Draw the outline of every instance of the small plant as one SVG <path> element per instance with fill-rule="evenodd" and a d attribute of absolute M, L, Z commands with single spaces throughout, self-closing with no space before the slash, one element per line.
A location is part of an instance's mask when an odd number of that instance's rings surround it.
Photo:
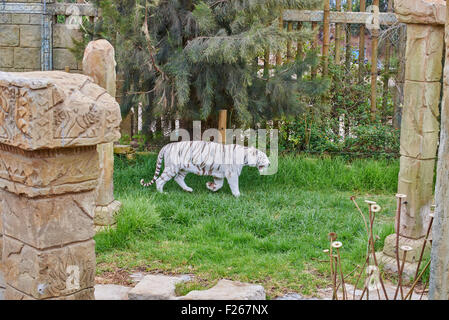
<path fill-rule="evenodd" d="M 125 133 L 124 132 L 119 140 L 119 144 L 124 145 L 129 145 L 131 141 L 131 137 L 127 134 Z"/>
<path fill-rule="evenodd" d="M 132 139 L 137 142 L 138 146 L 138 148 L 137 146 L 138 151 L 145 151 L 147 142 L 147 136 L 142 134 L 136 134 L 138 135 L 133 135 Z"/>
<path fill-rule="evenodd" d="M 374 236 L 373 230 L 376 213 L 381 212 L 381 207 L 374 201 L 365 200 L 369 207 L 369 213 L 367 218 L 363 213 L 355 200 L 355 195 L 351 199 L 359 212 L 364 222 L 367 233 L 367 249 L 366 258 L 364 264 L 361 268 L 358 265 L 354 271 L 360 268 L 360 272 L 357 278 L 353 294 L 353 300 L 355 300 L 355 291 L 360 280 L 364 270 L 366 275 L 362 293 L 359 299 L 362 300 L 366 295 L 366 300 L 369 300 L 369 292 L 376 290 L 380 300 L 381 298 L 380 292 L 382 290 L 385 300 L 390 300 L 383 281 L 383 276 L 376 257 L 375 250 L 375 244 L 380 238 L 378 235 Z M 403 253 L 401 261 L 399 254 L 399 228 L 396 232 L 396 257 L 398 269 L 398 284 L 394 295 L 393 300 L 399 299 L 399 291 L 401 300 L 411 300 L 416 286 L 423 276 L 430 264 L 430 258 L 421 272 L 419 272 L 427 242 L 430 241 L 429 237 L 433 222 L 434 217 L 433 213 L 429 213 L 430 221 L 427 232 L 421 251 L 413 283 L 409 291 L 405 294 L 403 289 L 402 280 L 402 275 L 407 255 L 413 248 L 404 245 L 400 247 Z M 333 300 L 338 300 L 338 291 L 341 286 L 343 300 L 347 300 L 348 297 L 344 281 L 345 277 L 342 272 L 340 254 L 339 250 L 342 246 L 342 242 L 336 241 L 338 235 L 333 232 L 329 233 L 330 248 L 322 251 L 328 254 L 329 258 L 333 292 Z M 397 194 L 398 203 L 396 221 L 399 227 L 401 206 L 407 195 Z M 428 284 L 427 280 L 420 297 L 421 300 Z M 340 271 L 340 279 L 337 284 L 337 275 Z M 333 255 L 333 249 L 337 250 L 337 255 Z"/>

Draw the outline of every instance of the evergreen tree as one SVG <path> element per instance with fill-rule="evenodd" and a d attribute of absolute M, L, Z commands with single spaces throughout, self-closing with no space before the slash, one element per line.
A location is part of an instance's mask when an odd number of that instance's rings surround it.
<path fill-rule="evenodd" d="M 94 25 L 85 24 L 86 42 L 76 44 L 79 48 L 84 46 L 89 39 L 105 38 L 112 42 L 116 48 L 119 72 L 123 74 L 125 81 L 123 89 L 126 94 L 122 104 L 122 111 L 125 115 L 133 105 L 140 101 L 154 115 L 164 115 L 170 118 L 179 117 L 187 121 L 215 119 L 218 109 L 229 109 L 234 124 L 247 125 L 267 120 L 296 115 L 303 112 L 310 98 L 324 93 L 328 85 L 326 80 L 309 78 L 310 66 L 318 64 L 317 53 L 309 50 L 305 56 L 273 68 L 268 77 L 263 75 L 263 64 L 260 58 L 268 48 L 272 54 L 281 52 L 285 53 L 287 41 L 306 43 L 312 35 L 310 30 L 288 32 L 279 28 L 279 19 L 284 9 L 310 9 L 322 7 L 322 0 L 154 0 L 150 1 L 138 0 L 96 1 L 102 12 L 102 19 Z"/>

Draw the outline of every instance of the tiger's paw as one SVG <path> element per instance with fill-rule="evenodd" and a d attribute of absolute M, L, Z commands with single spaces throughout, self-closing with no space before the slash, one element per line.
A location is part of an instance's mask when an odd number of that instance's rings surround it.
<path fill-rule="evenodd" d="M 189 187 L 185 189 L 183 189 L 187 192 L 192 193 L 193 191 L 193 189 Z"/>
<path fill-rule="evenodd" d="M 207 182 L 206 185 L 206 187 L 210 190 L 214 192 L 216 191 L 216 184 L 212 182 Z"/>

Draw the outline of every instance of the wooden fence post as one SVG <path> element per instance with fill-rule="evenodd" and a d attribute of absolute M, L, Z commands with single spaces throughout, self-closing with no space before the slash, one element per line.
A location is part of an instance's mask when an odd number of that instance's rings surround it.
<path fill-rule="evenodd" d="M 301 40 L 298 40 L 297 43 L 297 54 L 296 58 L 298 59 L 302 59 L 303 57 L 303 49 L 302 47 L 303 45 Z M 298 22 L 297 26 L 297 30 L 300 31 L 302 30 L 302 22 Z"/>
<path fill-rule="evenodd" d="M 282 64 L 282 54 L 280 50 L 279 50 L 276 55 L 276 65 L 278 65 L 278 66 Z M 279 27 L 281 31 L 283 28 L 283 19 L 282 14 L 279 18 Z"/>
<path fill-rule="evenodd" d="M 358 73 L 359 77 L 359 81 L 360 83 L 363 79 L 363 75 L 365 59 L 365 33 L 366 29 L 364 24 L 360 25 L 359 46 L 359 68 Z M 365 12 L 366 10 L 366 0 L 360 0 L 360 12 Z"/>
<path fill-rule="evenodd" d="M 324 9 L 323 30 L 323 48 L 322 52 L 323 66 L 323 75 L 325 78 L 328 74 L 329 70 L 328 71 L 329 58 L 330 36 L 330 0 L 325 0 L 324 5 Z"/>
<path fill-rule="evenodd" d="M 292 45 L 292 41 L 290 40 L 288 40 L 287 45 L 287 61 L 289 62 L 293 61 Z M 290 21 L 288 23 L 288 29 L 287 29 L 290 33 L 293 29 L 293 23 L 294 22 Z"/>
<path fill-rule="evenodd" d="M 345 24 L 346 38 L 346 52 L 345 62 L 346 72 L 348 75 L 350 71 L 351 61 L 351 24 Z M 347 6 L 346 11 L 348 12 L 352 12 L 352 0 L 347 0 Z"/>
<path fill-rule="evenodd" d="M 338 66 L 341 62 L 341 53 L 343 38 L 342 26 L 340 23 L 336 23 L 335 30 L 335 40 L 336 38 L 335 47 L 335 62 Z M 336 11 L 340 13 L 342 8 L 341 4 L 341 0 L 336 0 Z"/>
<path fill-rule="evenodd" d="M 382 109 L 386 111 L 389 90 L 390 68 L 391 46 L 391 42 L 387 35 L 386 39 L 385 52 L 385 58 L 384 79 L 383 88 Z M 394 1 L 390 0 L 388 2 L 388 12 L 393 12 L 393 2 Z"/>
<path fill-rule="evenodd" d="M 315 51 L 316 51 L 318 44 L 318 34 L 315 34 L 312 41 L 312 50 Z M 312 79 L 315 79 L 317 75 L 317 68 L 315 65 L 313 68 L 312 66 L 311 75 Z M 311 26 L 313 32 L 316 32 L 317 26 L 317 22 L 312 22 Z"/>
<path fill-rule="evenodd" d="M 372 34 L 372 55 L 371 78 L 371 121 L 374 121 L 376 116 L 377 110 L 377 78 L 378 74 L 377 70 L 378 48 L 378 41 L 379 31 L 380 30 L 376 29 L 371 30 Z M 379 0 L 373 0 L 373 5 L 379 7 Z"/>
<path fill-rule="evenodd" d="M 221 110 L 219 110 L 219 115 L 218 128 L 220 133 L 220 137 L 221 139 L 219 142 L 219 143 L 226 144 L 226 137 L 227 119 L 227 110 L 225 109 Z"/>

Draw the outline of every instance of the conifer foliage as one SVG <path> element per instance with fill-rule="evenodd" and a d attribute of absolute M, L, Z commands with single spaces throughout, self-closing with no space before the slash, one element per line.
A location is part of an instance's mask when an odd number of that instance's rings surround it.
<path fill-rule="evenodd" d="M 141 101 L 153 115 L 164 115 L 171 118 L 178 117 L 188 121 L 196 119 L 206 120 L 215 116 L 218 109 L 227 109 L 230 113 L 234 124 L 247 125 L 266 120 L 297 115 L 303 111 L 310 98 L 323 93 L 328 85 L 326 80 L 309 78 L 310 67 L 318 63 L 317 53 L 309 50 L 305 56 L 273 67 L 268 75 L 263 73 L 263 55 L 268 50 L 273 54 L 280 52 L 285 55 L 287 41 L 306 43 L 312 34 L 307 28 L 297 31 L 287 32 L 285 28 L 279 28 L 279 19 L 284 9 L 310 9 L 322 7 L 322 0 L 115 0 L 95 1 L 102 10 L 102 19 L 94 26 L 85 24 L 86 40 L 76 46 L 84 46 L 89 39 L 105 38 L 112 42 L 116 48 L 119 71 L 125 78 L 122 112 L 126 114 L 131 107 Z"/>

